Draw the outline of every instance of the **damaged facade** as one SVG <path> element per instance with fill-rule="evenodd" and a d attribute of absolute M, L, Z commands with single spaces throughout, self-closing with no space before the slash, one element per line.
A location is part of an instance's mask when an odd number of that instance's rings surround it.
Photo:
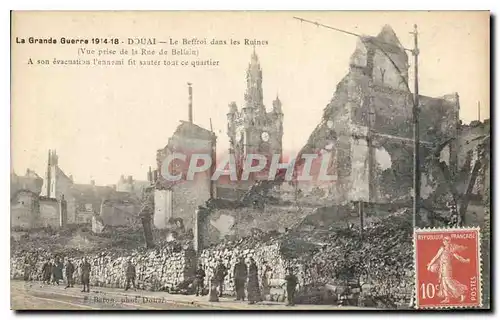
<path fill-rule="evenodd" d="M 325 109 L 320 123 L 313 132 L 301 153 L 328 153 L 334 158 L 337 180 L 334 185 L 324 187 L 330 193 L 329 198 L 340 204 L 351 201 L 380 202 L 388 202 L 408 200 L 412 192 L 413 150 L 413 139 L 412 118 L 413 96 L 408 87 L 408 57 L 391 27 L 386 25 L 377 37 L 361 37 L 350 60 L 349 72 L 337 86 L 334 96 Z M 435 146 L 449 139 L 455 139 L 450 144 L 449 154 L 450 166 L 456 169 L 459 120 L 459 95 L 455 93 L 438 98 L 420 96 L 420 120 L 421 160 L 425 158 Z M 426 189 L 428 181 L 432 180 L 422 161 L 422 190 Z M 299 188 L 306 190 L 309 186 L 299 183 Z"/>
<path fill-rule="evenodd" d="M 204 205 L 207 200 L 214 196 L 214 185 L 211 180 L 214 168 L 213 162 L 211 169 L 200 172 L 195 174 L 194 179 L 190 180 L 183 177 L 178 181 L 170 181 L 163 176 L 162 170 L 167 170 L 172 175 L 176 175 L 179 173 L 185 174 L 190 161 L 188 156 L 187 161 L 173 161 L 165 168 L 163 163 L 167 156 L 175 153 L 179 153 L 187 155 L 196 154 L 201 154 L 212 155 L 212 159 L 215 158 L 216 138 L 214 133 L 190 122 L 182 121 L 165 147 L 157 151 L 157 163 L 159 172 L 154 197 L 154 224 L 156 228 L 163 229 L 168 227 L 170 218 L 181 218 L 186 229 L 192 229 L 194 225 L 195 215 L 196 210 L 200 205 Z"/>
<path fill-rule="evenodd" d="M 67 204 L 67 223 L 72 224 L 91 224 L 94 214 L 105 214 L 103 218 L 105 222 L 114 225 L 122 223 L 126 226 L 130 224 L 127 220 L 122 217 L 122 213 L 130 210 L 130 205 L 137 209 L 140 205 L 140 199 L 134 190 L 118 191 L 114 188 L 110 186 L 99 186 L 92 180 L 90 184 L 79 184 L 74 182 L 71 176 L 68 177 L 60 167 L 58 155 L 55 150 L 49 150 L 47 169 L 41 192 L 42 196 L 48 199 L 54 199 L 61 200 L 63 197 Z"/>

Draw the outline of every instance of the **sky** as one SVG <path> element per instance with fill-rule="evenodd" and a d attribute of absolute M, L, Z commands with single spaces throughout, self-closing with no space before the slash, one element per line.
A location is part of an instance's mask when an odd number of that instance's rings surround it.
<path fill-rule="evenodd" d="M 60 167 L 78 183 L 115 184 L 121 174 L 145 181 L 148 168 L 156 164 L 156 151 L 165 146 L 181 120 L 188 120 L 188 95 L 187 82 L 193 83 L 193 103 L 194 123 L 210 129 L 210 118 L 218 139 L 218 154 L 226 151 L 229 145 L 226 129 L 228 105 L 232 100 L 242 107 L 246 83 L 246 70 L 253 50 L 253 46 L 237 45 L 199 46 L 199 60 L 220 60 L 219 67 L 173 67 L 28 65 L 28 59 L 91 59 L 96 57 L 77 56 L 78 48 L 130 50 L 134 46 L 120 45 L 64 45 L 16 44 L 16 38 L 95 38 L 157 38 L 158 42 L 185 38 L 239 40 L 247 39 L 268 41 L 268 46 L 255 46 L 263 72 L 264 102 L 269 111 L 277 94 L 283 103 L 284 121 L 283 149 L 294 153 L 302 147 L 321 118 L 323 110 L 333 96 L 337 84 L 348 72 L 349 59 L 356 46 L 356 37 L 301 22 L 292 17 L 296 16 L 360 34 L 377 35 L 385 24 L 390 24 L 404 47 L 413 47 L 412 26 L 417 23 L 419 32 L 419 86 L 421 95 L 436 96 L 459 92 L 461 105 L 460 116 L 465 123 L 478 119 L 478 101 L 482 120 L 489 118 L 489 12 L 330 12 L 299 12 L 26 12 L 14 13 L 12 27 L 12 94 L 11 117 L 11 168 L 18 174 L 23 174 L 29 168 L 45 176 L 48 149 L 57 149 Z M 410 55 L 409 78 L 413 80 L 413 59 Z M 167 45 L 157 44 L 153 49 L 172 49 Z M 117 59 L 112 56 L 102 56 L 98 59 Z M 140 60 L 152 58 L 133 56 Z"/>

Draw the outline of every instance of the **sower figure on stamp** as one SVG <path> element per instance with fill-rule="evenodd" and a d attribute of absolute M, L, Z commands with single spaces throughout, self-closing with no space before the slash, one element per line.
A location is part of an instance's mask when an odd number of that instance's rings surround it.
<path fill-rule="evenodd" d="M 200 263 L 197 270 L 196 271 L 195 288 L 195 292 L 196 296 L 202 295 L 203 293 L 204 284 L 204 280 L 206 275 L 204 270 L 202 264 Z"/>
<path fill-rule="evenodd" d="M 74 274 L 75 269 L 74 265 L 69 257 L 67 260 L 65 270 L 66 277 L 67 281 L 67 285 L 64 289 L 75 286 L 74 285 L 73 272 Z"/>
<path fill-rule="evenodd" d="M 443 238 L 443 244 L 440 248 L 437 253 L 429 263 L 426 268 L 431 272 L 438 273 L 439 279 L 439 287 L 438 296 L 445 299 L 440 303 L 449 303 L 449 298 L 459 298 L 462 303 L 465 299 L 465 294 L 468 289 L 468 287 L 457 280 L 453 278 L 452 269 L 452 260 L 454 258 L 463 263 L 470 263 L 469 259 L 464 258 L 457 253 L 463 250 L 467 247 L 451 243 L 451 239 L 448 235 Z"/>
<path fill-rule="evenodd" d="M 287 297 L 287 302 L 288 300 L 287 306 L 293 306 L 295 297 L 296 286 L 298 282 L 298 281 L 297 277 L 293 274 L 293 270 L 290 266 L 288 269 L 288 273 L 285 278 L 286 283 Z"/>
<path fill-rule="evenodd" d="M 245 299 L 245 284 L 247 279 L 248 273 L 247 265 L 246 264 L 243 257 L 240 257 L 238 263 L 235 265 L 234 270 L 234 276 L 236 295 L 236 300 L 239 300 L 244 301 Z"/>
<path fill-rule="evenodd" d="M 125 291 L 126 291 L 130 288 L 130 284 L 131 282 L 134 289 L 135 291 L 136 289 L 135 281 L 136 275 L 136 270 L 134 265 L 133 265 L 131 260 L 129 259 L 127 263 L 126 271 L 126 284 Z"/>
<path fill-rule="evenodd" d="M 224 280 L 228 272 L 226 267 L 223 263 L 221 258 L 219 261 L 216 267 L 215 274 L 215 278 L 217 285 L 219 297 L 222 297 L 222 295 Z"/>
<path fill-rule="evenodd" d="M 82 292 L 89 292 L 90 274 L 91 270 L 91 266 L 86 257 L 84 257 L 83 262 L 81 266 L 81 279 L 83 286 Z"/>
<path fill-rule="evenodd" d="M 258 302 L 262 301 L 262 298 L 260 292 L 258 277 L 258 268 L 253 258 L 250 258 L 250 262 L 248 274 L 248 283 L 247 287 L 249 304 L 255 304 L 253 303 Z"/>

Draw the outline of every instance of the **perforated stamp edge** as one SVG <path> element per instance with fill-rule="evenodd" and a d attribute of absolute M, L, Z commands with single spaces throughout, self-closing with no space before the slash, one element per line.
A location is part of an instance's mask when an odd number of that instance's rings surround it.
<path fill-rule="evenodd" d="M 435 310 L 448 309 L 452 310 L 457 309 L 479 309 L 483 307 L 483 295 L 482 288 L 483 284 L 482 275 L 482 265 L 481 242 L 481 236 L 480 227 L 464 227 L 442 228 L 414 228 L 413 233 L 413 243 L 414 285 L 413 297 L 414 301 L 414 308 L 418 310 L 426 310 L 433 309 Z M 418 306 L 418 294 L 417 271 L 417 260 L 416 237 L 417 233 L 438 232 L 454 232 L 456 231 L 473 231 L 477 232 L 477 248 L 478 270 L 478 275 L 479 279 L 478 284 L 478 293 L 479 305 L 475 306 L 466 306 L 458 304 L 456 305 L 434 306 Z"/>

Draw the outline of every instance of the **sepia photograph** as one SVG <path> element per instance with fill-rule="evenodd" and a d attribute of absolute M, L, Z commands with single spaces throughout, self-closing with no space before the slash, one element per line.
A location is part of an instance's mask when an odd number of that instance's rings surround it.
<path fill-rule="evenodd" d="M 490 140 L 490 11 L 11 11 L 10 305 L 12 310 L 109 310 L 356 311 L 491 310 Z"/>

